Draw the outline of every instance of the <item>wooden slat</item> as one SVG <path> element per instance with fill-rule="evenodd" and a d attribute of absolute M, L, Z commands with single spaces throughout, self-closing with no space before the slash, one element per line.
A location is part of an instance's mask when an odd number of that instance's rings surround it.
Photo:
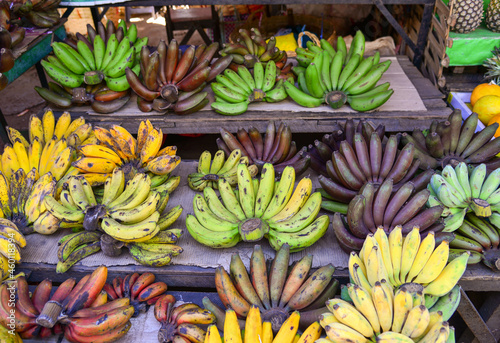
<path fill-rule="evenodd" d="M 461 289 L 461 300 L 457 310 L 460 315 L 466 323 L 470 330 L 472 331 L 479 343 L 497 343 L 495 338 L 484 321 L 481 317 L 476 309 L 463 289 Z M 459 340 L 460 342 L 463 340 Z"/>

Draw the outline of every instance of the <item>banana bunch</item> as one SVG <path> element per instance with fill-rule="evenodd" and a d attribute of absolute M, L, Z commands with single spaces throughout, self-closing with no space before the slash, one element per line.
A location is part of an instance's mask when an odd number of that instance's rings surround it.
<path fill-rule="evenodd" d="M 447 121 L 439 122 L 433 121 L 425 136 L 422 131 L 415 129 L 411 135 L 403 133 L 401 141 L 404 145 L 407 142 L 413 142 L 415 146 L 415 157 L 421 161 L 420 166 L 421 169 L 444 167 L 449 164 L 455 167 L 459 162 L 464 162 L 475 166 L 482 163 L 486 164 L 488 171 L 491 171 L 500 167 L 500 158 L 495 157 L 500 151 L 500 139 L 494 138 L 494 134 L 498 128 L 498 124 L 495 123 L 488 126 L 479 132 L 475 133 L 478 122 L 478 117 L 477 113 L 472 113 L 462 124 L 462 116 L 460 110 L 455 110 L 450 115 Z"/>
<path fill-rule="evenodd" d="M 18 333 L 14 331 L 14 335 L 11 334 L 9 329 L 8 329 L 2 325 L 0 325 L 0 338 L 3 342 L 8 343 L 22 343 L 22 339 Z"/>
<path fill-rule="evenodd" d="M 163 176 L 166 181 L 169 175 L 180 162 L 181 158 L 176 156 L 177 146 L 168 146 L 161 149 L 163 142 L 163 134 L 161 129 L 154 128 L 149 120 L 140 122 L 138 130 L 137 139 L 123 127 L 113 124 L 109 130 L 98 126 L 94 130 L 98 143 L 87 144 L 83 145 L 79 148 L 80 158 L 73 163 L 73 166 L 85 175 L 94 177 L 102 184 L 113 171 L 115 167 L 120 166 L 126 174 L 126 180 L 130 180 L 138 172 L 148 172 L 154 175 L 158 175 Z"/>
<path fill-rule="evenodd" d="M 49 28 L 59 23 L 61 17 L 57 9 L 61 1 L 61 0 L 24 0 L 14 4 L 12 10 L 15 15 L 26 18 L 33 26 L 45 28 Z"/>
<path fill-rule="evenodd" d="M 158 299 L 162 297 L 167 290 L 167 286 L 163 281 L 155 282 L 155 275 L 152 273 L 145 273 L 141 274 L 137 273 L 131 273 L 122 278 L 118 276 L 110 283 L 106 283 L 103 288 L 104 291 L 108 298 L 112 300 L 123 299 L 129 300 L 129 303 L 134 306 L 135 311 L 133 316 L 136 317 L 142 312 L 146 312 L 146 305 L 154 305 Z"/>
<path fill-rule="evenodd" d="M 29 132 L 29 140 L 25 139 L 19 131 L 11 127 L 6 128 L 11 144 L 6 144 L 2 156 L 1 170 L 9 180 L 18 169 L 23 169 L 25 173 L 29 173 L 34 167 L 40 176 L 50 173 L 57 181 L 61 181 L 58 185 L 59 189 L 66 178 L 79 172 L 70 165 L 76 160 L 76 148 L 81 144 L 96 142 L 91 123 L 85 123 L 85 119 L 81 117 L 72 120 L 70 112 L 65 112 L 56 120 L 52 111 L 47 109 L 41 119 L 35 115 L 31 115 L 28 128 Z"/>
<path fill-rule="evenodd" d="M 290 128 L 287 124 L 282 122 L 277 129 L 274 121 L 270 121 L 267 126 L 264 138 L 255 127 L 250 127 L 248 131 L 242 128 L 238 129 L 236 136 L 232 134 L 225 128 L 220 128 L 221 138 L 217 138 L 217 146 L 228 154 L 237 149 L 241 150 L 242 155 L 248 157 L 251 164 L 254 163 L 261 169 L 265 163 L 270 163 L 274 165 L 275 172 L 280 175 L 286 166 L 290 165 L 294 167 L 296 175 L 301 175 L 308 167 L 310 163 L 305 153 L 305 146 L 298 152 L 295 141 L 292 141 L 292 133 Z"/>
<path fill-rule="evenodd" d="M 223 203 L 219 199 L 214 190 L 208 186 L 204 190 L 204 196 L 197 194 L 193 200 L 194 215 L 187 215 L 186 226 L 192 237 L 200 243 L 215 248 L 223 248 L 235 246 L 240 240 L 255 242 L 261 239 L 266 235 L 272 247 L 277 251 L 285 242 L 289 245 L 292 252 L 300 251 L 313 244 L 324 235 L 330 221 L 327 215 L 317 217 L 321 206 L 321 194 L 317 192 L 311 195 L 312 187 L 312 180 L 307 177 L 300 181 L 294 191 L 295 173 L 293 167 L 287 166 L 284 170 L 280 181 L 275 183 L 275 175 L 273 166 L 267 162 L 262 169 L 260 182 L 251 178 L 250 170 L 245 164 L 239 163 L 237 169 L 238 189 L 235 193 L 226 179 L 219 179 L 218 187 Z"/>
<path fill-rule="evenodd" d="M 347 284 L 347 291 L 353 303 L 337 298 L 327 300 L 326 305 L 329 311 L 320 316 L 320 322 L 323 326 L 328 338 L 323 342 L 370 342 L 374 341 L 381 342 L 447 342 L 452 330 L 441 311 L 427 308 L 422 294 L 418 292 L 412 292 L 409 287 L 403 286 L 394 292 L 392 288 L 384 282 L 377 281 L 374 285 L 368 288 L 353 284 Z"/>
<path fill-rule="evenodd" d="M 10 276 L 9 259 L 13 259 L 15 263 L 19 263 L 21 259 L 20 249 L 26 247 L 26 241 L 24 236 L 13 222 L 4 218 L 0 218 L 0 281 L 2 281 Z"/>
<path fill-rule="evenodd" d="M 496 271 L 500 270 L 500 256 L 498 248 L 500 241 L 500 214 L 494 213 L 486 220 L 476 216 L 472 213 L 468 213 L 465 218 L 461 226 L 454 232 L 454 239 L 450 241 L 450 258 L 455 257 L 468 250 L 471 255 L 467 264 L 474 264 L 482 262 L 491 269 Z"/>
<path fill-rule="evenodd" d="M 17 26 L 18 25 L 7 28 L 0 23 L 0 90 L 4 88 L 7 85 L 8 81 L 7 77 L 3 74 L 12 69 L 15 63 L 15 58 L 12 49 L 24 39 L 25 33 L 25 29 Z"/>
<path fill-rule="evenodd" d="M 469 173 L 469 168 L 464 162 L 460 162 L 454 169 L 451 165 L 446 165 L 441 174 L 437 174 L 433 175 L 427 187 L 431 194 L 428 201 L 429 206 L 441 205 L 446 209 L 442 216 L 448 216 L 445 218 L 446 230 L 450 232 L 456 230 L 462 223 L 466 213 L 472 211 L 478 216 L 483 217 L 489 217 L 492 213 L 500 211 L 500 168 L 493 171 L 488 175 L 486 164 L 481 164 L 473 168 Z"/>
<path fill-rule="evenodd" d="M 414 184 L 410 182 L 405 183 L 400 189 L 392 194 L 392 179 L 386 179 L 377 190 L 373 182 L 367 182 L 360 193 L 349 203 L 345 220 L 346 226 L 339 212 L 335 213 L 332 223 L 338 242 L 342 249 L 348 253 L 353 250 L 361 250 L 364 240 L 369 234 L 374 233 L 380 228 L 390 233 L 395 227 L 401 227 L 403 236 L 407 234 L 415 227 L 419 227 L 421 234 L 429 232 L 439 232 L 443 230 L 446 224 L 439 221 L 443 211 L 443 206 L 438 205 L 428 208 L 424 208 L 431 193 L 426 189 L 416 192 Z"/>
<path fill-rule="evenodd" d="M 140 64 L 142 79 L 130 68 L 126 68 L 126 77 L 132 89 L 138 96 L 138 106 L 141 111 L 148 112 L 154 110 L 161 113 L 166 113 L 171 107 L 176 114 L 183 115 L 197 112 L 208 104 L 207 92 L 203 91 L 207 82 L 211 81 L 231 63 L 232 57 L 221 58 L 211 65 L 213 57 L 218 48 L 218 43 L 214 43 L 209 46 L 201 45 L 197 47 L 189 46 L 183 54 L 174 38 L 167 47 L 165 41 L 161 40 L 156 51 L 150 54 L 148 47 L 143 47 L 140 53 Z"/>
<path fill-rule="evenodd" d="M 212 161 L 211 154 L 207 149 L 200 156 L 197 169 L 197 173 L 192 173 L 188 175 L 188 186 L 195 191 L 203 191 L 206 187 L 210 187 L 214 189 L 218 189 L 218 180 L 222 178 L 227 180 L 231 186 L 235 186 L 237 183 L 237 165 L 242 163 L 248 166 L 248 157 L 241 157 L 241 152 L 238 148 L 229 153 L 226 160 L 224 150 L 218 150 Z M 258 172 L 257 166 L 252 165 L 248 167 L 251 177 L 255 177 Z"/>
<path fill-rule="evenodd" d="M 243 64 L 248 68 L 254 68 L 255 64 L 260 63 L 267 63 L 271 61 L 275 62 L 278 69 L 282 69 L 285 65 L 287 61 L 287 55 L 285 51 L 281 51 L 276 46 L 276 40 L 274 36 L 270 37 L 266 43 L 260 31 L 256 28 L 251 28 L 250 32 L 243 28 L 238 31 L 240 37 L 238 37 L 236 43 L 226 44 L 223 49 L 219 52 L 221 56 L 231 56 L 234 64 L 240 65 Z"/>
<path fill-rule="evenodd" d="M 133 306 L 128 305 L 129 299 L 121 299 L 108 303 L 104 303 L 101 291 L 107 277 L 107 268 L 101 265 L 91 274 L 84 276 L 77 284 L 74 278 L 67 279 L 58 287 L 56 291 L 52 293 L 52 282 L 47 279 L 40 283 L 30 296 L 28 285 L 24 277 L 19 277 L 16 281 L 16 301 L 15 322 L 13 328 L 10 320 L 6 321 L 11 312 L 9 305 L 9 290 L 7 284 L 1 284 L 0 289 L 0 319 L 2 325 L 19 333 L 23 339 L 32 339 L 38 337 L 45 339 L 53 335 L 58 335 L 64 333 L 67 339 L 72 342 L 88 342 L 93 341 L 110 342 L 122 336 L 128 331 L 130 324 L 129 320 L 133 313 Z"/>
<path fill-rule="evenodd" d="M 160 343 L 177 342 L 187 342 L 200 343 L 204 342 L 206 333 L 198 324 L 205 325 L 214 323 L 216 319 L 214 315 L 209 311 L 202 308 L 196 304 L 192 303 L 182 303 L 181 305 L 174 307 L 176 300 L 172 295 L 163 295 L 155 302 L 154 313 L 155 317 L 161 324 L 158 334 L 158 340 Z"/>
<path fill-rule="evenodd" d="M 444 240 L 437 246 L 434 232 L 429 232 L 425 238 L 421 239 L 418 227 L 413 228 L 411 232 L 403 239 L 402 230 L 399 225 L 387 236 L 383 228 L 378 228 L 375 234 L 368 235 L 359 254 L 351 251 L 349 261 L 349 274 L 354 283 L 366 289 L 373 287 L 375 283 L 385 279 L 389 287 L 398 287 L 402 285 L 412 283 L 425 295 L 436 297 L 441 297 L 450 292 L 457 283 L 465 271 L 470 253 L 465 252 L 448 262 L 450 250 L 449 241 Z"/>
<path fill-rule="evenodd" d="M 390 98 L 394 91 L 390 87 L 389 82 L 375 86 L 391 64 L 390 60 L 379 63 L 380 56 L 378 53 L 365 59 L 363 57 L 365 40 L 361 31 L 357 31 L 348 53 L 342 48 L 334 54 L 333 58 L 328 50 L 317 53 L 311 63 L 303 69 L 299 67 L 294 70 L 298 75 L 298 89 L 292 82 L 285 82 L 284 86 L 288 95 L 298 104 L 305 107 L 318 107 L 324 103 L 335 109 L 342 107 L 347 102 L 355 111 L 370 111 L 382 105 Z"/>
<path fill-rule="evenodd" d="M 174 177 L 153 189 L 151 187 L 151 179 L 148 175 L 139 173 L 131 180 L 125 184 L 125 177 L 122 169 L 116 168 L 111 177 L 106 180 L 104 188 L 104 195 L 98 204 L 92 188 L 88 182 L 80 176 L 71 177 L 68 182 L 68 189 L 61 192 L 59 202 L 50 196 L 45 197 L 44 202 L 49 214 L 57 219 L 56 230 L 60 227 L 84 228 L 85 231 L 66 236 L 60 241 L 58 272 L 64 272 L 81 259 L 102 249 L 106 256 L 116 256 L 120 254 L 123 246 L 127 247 L 132 257 L 138 262 L 144 265 L 160 267 L 170 263 L 172 257 L 180 254 L 183 249 L 175 244 L 183 231 L 179 229 L 167 229 L 179 218 L 183 208 L 179 205 L 164 213 L 170 195 L 179 184 L 179 177 Z M 106 234 L 102 236 L 96 230 L 102 231 Z"/>
<path fill-rule="evenodd" d="M 353 119 L 347 119 L 344 125 L 338 123 L 334 123 L 334 129 L 332 133 L 323 135 L 321 140 L 315 140 L 313 144 L 308 145 L 307 150 L 308 154 L 311 158 L 311 162 L 310 167 L 318 173 L 328 177 L 328 173 L 326 167 L 326 163 L 332 159 L 332 155 L 334 151 L 338 151 L 341 142 L 346 140 L 349 145 L 354 146 L 354 137 L 355 133 L 359 133 L 363 135 L 364 140 L 369 142 L 373 132 L 376 132 L 381 142 L 383 142 L 385 133 L 385 126 L 381 124 L 374 129 L 371 124 L 364 120 L 360 120 L 356 126 Z"/>
<path fill-rule="evenodd" d="M 275 337 L 272 328 L 272 323 L 268 321 L 262 321 L 261 316 L 260 309 L 254 305 L 250 309 L 244 325 L 244 332 L 240 331 L 239 321 L 234 310 L 227 308 L 223 324 L 224 342 L 255 342 L 270 343 L 274 342 L 287 343 L 299 342 L 302 343 L 311 343 L 320 338 L 323 329 L 317 321 L 313 322 L 302 334 L 298 334 L 298 330 L 301 317 L 299 312 L 293 312 L 290 316 L 281 326 Z M 205 342 L 212 343 L 223 343 L 216 325 L 213 324 L 208 327 L 206 335 Z"/>
<path fill-rule="evenodd" d="M 225 115 L 238 115 L 246 112 L 250 103 L 264 101 L 272 103 L 280 102 L 287 98 L 287 94 L 284 87 L 285 81 L 281 79 L 276 82 L 277 69 L 275 62 L 271 60 L 265 66 L 260 62 L 255 63 L 253 67 L 253 76 L 245 66 L 239 66 L 236 72 L 230 69 L 224 70 L 224 75 L 220 74 L 216 76 L 215 81 L 210 85 L 215 95 L 215 101 L 211 105 L 216 112 Z"/>
<path fill-rule="evenodd" d="M 63 273 L 70 269 L 75 263 L 92 254 L 96 253 L 101 250 L 100 240 L 102 233 L 95 231 L 80 231 L 64 236 L 58 243 L 59 246 L 57 255 L 58 257 L 58 262 L 56 268 L 56 273 Z M 66 189 L 60 197 L 69 198 Z"/>
<path fill-rule="evenodd" d="M 313 61 L 317 54 L 322 54 L 324 50 L 329 53 L 332 59 L 335 57 L 336 51 L 328 41 L 324 39 L 320 39 L 320 44 L 319 46 L 315 44 L 310 40 L 306 42 L 306 48 L 297 47 L 295 51 L 297 55 L 296 59 L 299 65 L 293 68 L 293 69 L 297 76 L 307 68 Z M 346 44 L 342 36 L 337 36 L 337 48 L 339 52 L 342 52 L 347 55 L 347 49 Z"/>
<path fill-rule="evenodd" d="M 294 265 L 288 274 L 290 247 L 285 243 L 277 252 L 269 270 L 262 250 L 259 245 L 255 245 L 250 261 L 250 273 L 248 273 L 239 255 L 235 253 L 231 257 L 229 274 L 223 267 L 216 268 L 215 283 L 219 297 L 226 308 L 234 310 L 238 316 L 244 318 L 248 316 L 253 305 L 257 306 L 263 313 L 263 320 L 271 322 L 273 331 L 277 333 L 281 326 L 293 311 L 300 311 L 303 320 L 303 324 L 308 325 L 317 320 L 317 315 L 325 310 L 324 306 L 325 302 L 336 294 L 339 284 L 337 280 L 332 278 L 334 269 L 331 264 L 320 268 L 309 275 L 313 257 L 309 255 L 305 256 Z M 224 312 L 208 300 L 204 299 L 204 306 L 216 315 L 218 323 L 224 323 Z"/>
<path fill-rule="evenodd" d="M 22 168 L 14 172 L 10 179 L 0 172 L 0 199 L 1 217 L 12 222 L 21 233 L 26 234 L 32 233 L 33 231 L 41 233 L 48 232 L 52 233 L 54 229 L 54 218 L 50 214 L 45 212 L 46 209 L 43 203 L 44 196 L 51 196 L 55 195 L 56 189 L 56 182 L 50 173 L 44 175 L 39 177 L 37 170 L 34 168 L 26 174 Z M 20 260 L 20 251 L 14 246 L 16 262 Z M 15 240 L 21 245 L 22 240 L 21 237 L 16 236 Z M 4 243 L 8 246 L 10 244 Z"/>
<path fill-rule="evenodd" d="M 130 88 L 125 72 L 127 67 L 138 76 L 140 71 L 139 58 L 141 48 L 147 46 L 148 37 L 137 39 L 137 28 L 134 23 L 128 28 L 122 19 L 117 29 L 112 21 L 108 19 L 106 29 L 102 23 L 98 24 L 97 33 L 89 23 L 87 27 L 87 39 L 83 34 L 77 33 L 78 40 L 76 45 L 72 44 L 53 42 L 52 47 L 55 55 L 41 61 L 43 67 L 50 77 L 64 87 L 72 91 L 70 100 L 66 94 L 49 89 L 36 89 L 43 98 L 53 104 L 66 107 L 73 103 L 85 103 L 90 102 L 94 110 L 103 113 L 109 113 L 124 106 L 130 98 L 129 92 L 125 92 Z M 92 86 L 100 84 L 104 82 L 107 88 L 107 96 L 101 95 L 96 98 L 95 94 L 88 94 L 82 84 Z"/>
<path fill-rule="evenodd" d="M 419 160 L 414 159 L 414 145 L 410 143 L 406 144 L 402 150 L 398 152 L 398 135 L 391 135 L 384 147 L 378 132 L 372 132 L 369 141 L 365 140 L 362 133 L 355 132 L 352 145 L 346 141 L 342 141 L 338 150 L 333 152 L 331 158 L 326 163 L 326 171 L 330 178 L 321 175 L 317 178 L 325 192 L 338 202 L 347 203 L 351 201 L 367 182 L 372 182 L 378 185 L 390 179 L 392 190 L 397 190 L 408 181 L 412 181 L 417 191 L 425 188 L 433 172 L 429 171 L 414 177 L 419 167 Z"/>

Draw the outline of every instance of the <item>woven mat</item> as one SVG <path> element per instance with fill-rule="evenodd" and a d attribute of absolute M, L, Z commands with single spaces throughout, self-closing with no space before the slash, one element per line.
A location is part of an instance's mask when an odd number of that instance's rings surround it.
<path fill-rule="evenodd" d="M 191 237 L 185 226 L 186 215 L 193 212 L 192 207 L 192 200 L 196 192 L 190 189 L 187 184 L 187 175 L 196 171 L 197 162 L 181 162 L 174 172 L 175 175 L 181 175 L 181 181 L 179 186 L 171 196 L 166 210 L 181 204 L 184 210 L 181 216 L 172 227 L 184 229 L 184 233 L 178 243 L 185 251 L 172 260 L 172 264 L 178 265 L 195 266 L 206 268 L 214 268 L 220 265 L 228 268 L 232 252 L 238 252 L 247 268 L 254 244 L 242 242 L 233 248 L 221 249 L 212 249 L 197 242 Z M 333 230 L 330 226 L 325 236 L 314 245 L 300 252 L 291 254 L 291 261 L 298 260 L 308 253 L 314 255 L 313 268 L 331 263 L 337 268 L 342 269 L 346 268 L 349 256 L 341 250 L 335 237 Z M 27 246 L 22 252 L 22 261 L 28 263 L 36 263 L 57 264 L 57 241 L 70 231 L 62 230 L 53 235 L 49 236 L 34 234 L 27 236 Z M 83 265 L 92 267 L 102 265 L 110 266 L 129 265 L 138 265 L 126 251 L 120 257 L 109 257 L 100 252 L 90 256 L 79 262 Z M 264 238 L 259 242 L 262 246 L 265 256 L 270 259 L 274 257 L 274 251 Z M 313 184 L 313 189 L 320 187 L 318 182 L 316 173 L 310 169 L 303 176 L 310 174 Z"/>

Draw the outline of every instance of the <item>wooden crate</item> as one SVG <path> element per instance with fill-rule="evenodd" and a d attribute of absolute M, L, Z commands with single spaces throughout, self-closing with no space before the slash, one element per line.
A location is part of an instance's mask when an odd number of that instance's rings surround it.
<path fill-rule="evenodd" d="M 454 4 L 454 0 L 450 0 L 448 6 L 441 0 L 436 0 L 436 3 L 431 23 L 431 28 L 429 32 L 427 45 L 425 46 L 423 61 L 421 69 L 423 75 L 431 80 L 434 85 L 439 88 L 444 88 L 446 84 L 446 80 L 443 74 L 443 69 L 449 66 L 449 59 L 446 53 L 446 48 L 452 46 L 453 42 L 449 37 L 450 27 L 454 26 L 456 18 L 452 17 L 451 13 Z M 418 35 L 423 11 L 423 6 L 413 6 L 413 14 L 410 20 L 407 21 L 406 30 L 411 39 L 416 43 Z M 412 50 L 407 47 L 406 53 L 412 60 L 414 54 Z"/>

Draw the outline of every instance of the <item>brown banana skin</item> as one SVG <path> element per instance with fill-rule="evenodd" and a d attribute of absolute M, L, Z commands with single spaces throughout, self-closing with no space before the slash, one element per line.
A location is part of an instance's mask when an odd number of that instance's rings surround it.
<path fill-rule="evenodd" d="M 100 113 L 112 113 L 117 111 L 121 108 L 127 104 L 130 99 L 130 95 L 126 95 L 126 96 L 110 101 L 105 102 L 97 101 L 93 101 L 91 105 L 92 109 L 97 112 Z"/>

